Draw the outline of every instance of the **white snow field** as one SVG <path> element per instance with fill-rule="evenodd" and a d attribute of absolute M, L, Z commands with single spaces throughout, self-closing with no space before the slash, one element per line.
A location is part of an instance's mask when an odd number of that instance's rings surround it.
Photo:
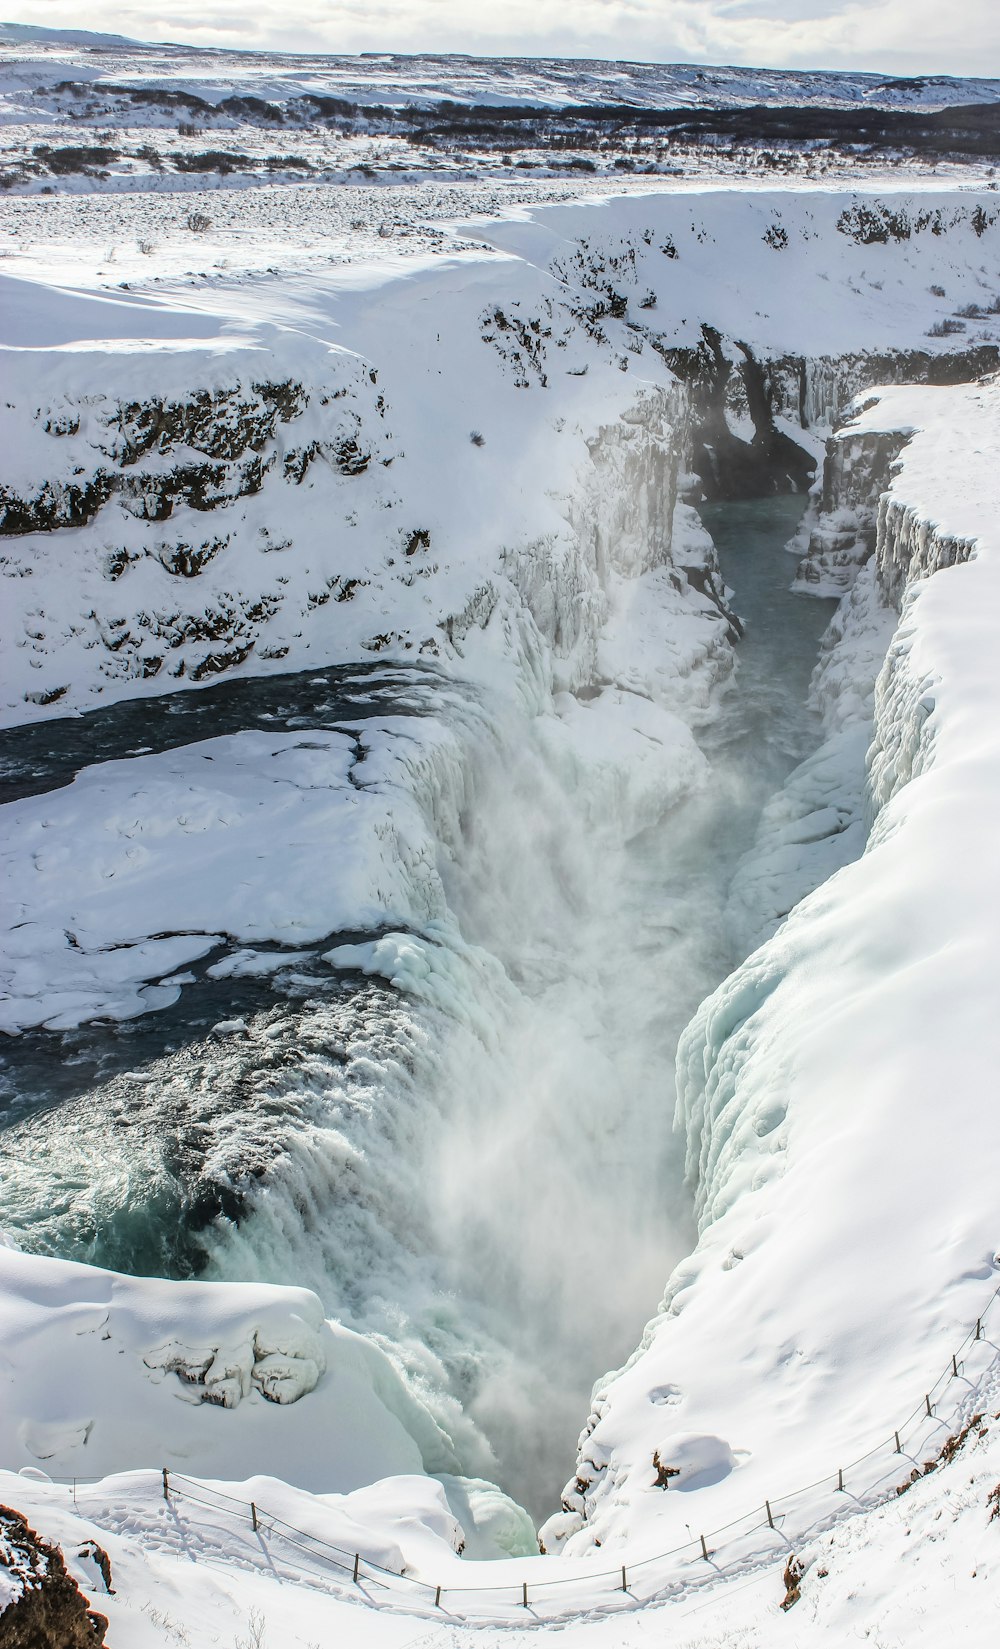
<path fill-rule="evenodd" d="M 995 192 L 925 179 L 912 189 L 634 187 L 547 200 L 485 186 L 220 188 L 191 232 L 172 193 L 7 198 L 2 294 L 3 856 L 7 881 L 0 1149 L 0 1496 L 61 1547 L 118 1645 L 519 1644 L 550 1628 L 597 1649 L 698 1645 L 996 1642 L 998 1130 L 990 1100 L 996 1056 L 986 981 L 997 970 L 993 836 L 1000 719 L 992 651 L 1000 480 L 1000 209 Z M 812 496 L 691 504 L 735 463 L 800 466 L 789 441 L 820 463 Z M 80 1548 L 92 1538 L 111 1556 L 114 1595 Z M 421 67 L 383 65 L 402 98 Z"/>

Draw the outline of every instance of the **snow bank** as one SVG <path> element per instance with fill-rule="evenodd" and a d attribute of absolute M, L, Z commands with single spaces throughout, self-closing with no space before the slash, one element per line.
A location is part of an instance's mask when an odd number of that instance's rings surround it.
<path fill-rule="evenodd" d="M 324 1319 L 318 1298 L 304 1289 L 201 1282 L 185 1284 L 138 1278 L 0 1249 L 5 1335 L 4 1369 L 7 1390 L 0 1436 L 4 1457 L 15 1464 L 40 1465 L 52 1476 L 96 1478 L 143 1463 L 195 1468 L 203 1475 L 237 1479 L 252 1462 L 261 1473 L 295 1480 L 310 1490 L 346 1492 L 385 1476 L 454 1468 L 449 1442 L 410 1393 L 385 1355 L 368 1340 Z M 72 1345 L 72 1372 L 68 1378 L 66 1358 Z"/>

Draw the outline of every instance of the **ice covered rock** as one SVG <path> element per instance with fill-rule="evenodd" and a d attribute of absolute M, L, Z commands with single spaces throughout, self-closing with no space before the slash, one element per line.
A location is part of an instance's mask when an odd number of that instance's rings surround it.
<path fill-rule="evenodd" d="M 469 1559 L 490 1559 L 506 1556 L 536 1556 L 538 1547 L 534 1526 L 527 1512 L 494 1484 L 486 1480 L 444 1475 L 440 1476 L 450 1507 L 461 1526 L 464 1537 L 463 1556 Z"/>

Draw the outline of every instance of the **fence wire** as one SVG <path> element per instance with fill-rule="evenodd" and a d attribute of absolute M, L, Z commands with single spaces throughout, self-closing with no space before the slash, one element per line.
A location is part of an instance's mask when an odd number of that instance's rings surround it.
<path fill-rule="evenodd" d="M 941 1450 L 929 1459 L 917 1460 L 929 1447 L 928 1431 L 946 1429 L 948 1422 L 935 1412 L 936 1396 L 957 1381 L 964 1381 L 970 1389 L 952 1409 L 950 1423 L 972 1409 L 971 1395 L 996 1362 L 1000 1347 L 986 1337 L 985 1324 L 1000 1295 L 998 1286 L 946 1367 L 903 1421 L 869 1450 L 813 1483 L 776 1497 L 728 1523 L 693 1537 L 665 1552 L 615 1564 L 613 1568 L 539 1580 L 534 1570 L 517 1580 L 507 1576 L 491 1585 L 437 1584 L 418 1575 L 388 1567 L 365 1555 L 288 1524 L 259 1504 L 230 1496 L 214 1486 L 162 1467 L 162 1498 L 200 1507 L 248 1526 L 261 1542 L 277 1540 L 358 1588 L 355 1595 L 374 1602 L 365 1588 L 370 1585 L 382 1594 L 378 1602 L 397 1602 L 410 1607 L 421 1601 L 453 1618 L 474 1618 L 459 1614 L 451 1600 L 476 1597 L 491 1600 L 503 1619 L 515 1608 L 522 1620 L 536 1618 L 540 1595 L 571 1586 L 581 1595 L 559 1613 L 563 1616 L 612 1605 L 616 1593 L 621 1603 L 647 1601 L 693 1583 L 692 1573 L 649 1576 L 654 1589 L 639 1597 L 632 1584 L 638 1572 L 686 1559 L 704 1568 L 704 1579 L 714 1579 L 735 1561 L 757 1566 L 772 1561 L 777 1550 L 790 1550 L 789 1505 L 820 1494 L 833 1495 L 829 1512 L 819 1514 L 795 1534 L 798 1541 L 823 1532 L 844 1517 L 844 1496 L 857 1509 L 870 1509 L 902 1491 L 940 1462 Z M 964 1374 L 964 1354 L 978 1343 L 994 1352 L 975 1380 Z M 865 1487 L 849 1480 L 860 1468 L 889 1451 L 882 1473 Z M 724 1553 L 764 1532 L 771 1540 L 770 1547 Z M 912 1469 L 902 1481 L 892 1462 L 908 1461 Z M 102 1479 L 49 1479 L 77 1486 Z M 560 1618 L 550 1611 L 544 1619 Z"/>

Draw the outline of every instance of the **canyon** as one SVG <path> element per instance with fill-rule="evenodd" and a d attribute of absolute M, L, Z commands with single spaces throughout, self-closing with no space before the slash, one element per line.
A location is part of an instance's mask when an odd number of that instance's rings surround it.
<path fill-rule="evenodd" d="M 990 1114 L 994 750 L 991 653 L 1000 351 L 1000 207 L 989 185 L 649 186 L 485 206 L 478 183 L 442 229 L 330 262 L 291 182 L 281 264 L 262 271 L 239 190 L 225 226 L 172 227 L 163 257 L 139 250 L 148 202 L 116 196 L 112 280 L 107 192 L 67 268 L 68 198 L 9 197 L 26 248 L 4 264 L 1 544 L 7 634 L 0 755 L 9 923 L 3 950 L 0 1497 L 60 1542 L 97 1537 L 118 1570 L 153 1560 L 169 1590 L 181 1547 L 160 1516 L 172 1471 L 226 1492 L 396 1574 L 485 1591 L 499 1619 L 518 1589 L 566 1582 L 544 1619 L 594 1608 L 589 1575 L 652 1563 L 643 1601 L 689 1594 L 658 1556 L 827 1478 L 893 1432 L 982 1313 L 997 1278 L 991 1192 L 1000 1144 Z M 860 1481 L 844 1515 L 811 1501 L 789 1541 L 880 1542 L 892 1461 Z M 917 1463 L 982 1411 L 996 1371 L 927 1403 Z M 346 1579 L 299 1581 L 302 1643 L 317 1599 L 354 1622 Z M 253 1572 L 253 1556 L 221 1544 L 235 1576 Z M 764 1572 L 749 1546 L 732 1573 Z"/>

